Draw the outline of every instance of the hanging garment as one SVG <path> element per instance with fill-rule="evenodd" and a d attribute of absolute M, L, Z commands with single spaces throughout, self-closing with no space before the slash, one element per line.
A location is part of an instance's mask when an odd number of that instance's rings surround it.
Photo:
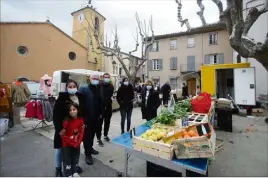
<path fill-rule="evenodd" d="M 52 95 L 52 77 L 49 77 L 46 73 L 42 78 L 41 76 L 40 83 L 40 91 L 41 89 L 44 93 L 44 94 L 48 95 Z"/>
<path fill-rule="evenodd" d="M 37 109 L 36 101 L 32 100 L 32 101 L 27 102 L 26 106 L 25 104 L 26 110 L 25 117 L 28 118 L 36 118 L 37 114 L 36 109 L 37 111 L 36 107 Z"/>
<path fill-rule="evenodd" d="M 39 99 L 36 103 L 36 118 L 40 120 L 43 120 L 44 118 L 42 110 L 42 105 L 40 100 Z"/>
<path fill-rule="evenodd" d="M 16 107 L 21 107 L 25 105 L 28 101 L 30 96 L 31 96 L 31 94 L 27 85 L 23 83 L 20 83 L 16 82 L 11 84 L 11 90 L 12 104 L 13 102 Z"/>
<path fill-rule="evenodd" d="M 8 100 L 10 96 L 10 91 L 7 85 L 1 84 L 0 85 L 0 106 L 5 107 L 9 107 L 9 102 Z"/>
<path fill-rule="evenodd" d="M 49 101 L 48 100 L 45 100 L 41 101 L 42 106 L 42 110 L 43 116 L 46 121 L 51 122 L 53 119 L 53 114 L 51 105 Z"/>

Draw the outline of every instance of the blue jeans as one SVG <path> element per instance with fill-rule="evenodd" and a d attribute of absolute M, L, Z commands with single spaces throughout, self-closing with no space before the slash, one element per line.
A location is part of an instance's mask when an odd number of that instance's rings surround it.
<path fill-rule="evenodd" d="M 62 148 L 58 148 L 60 149 L 56 149 L 55 152 L 55 167 L 57 168 L 61 168 L 62 162 Z"/>
<path fill-rule="evenodd" d="M 127 133 L 130 129 L 131 121 L 132 112 L 133 108 L 131 107 L 127 108 L 120 108 L 121 120 L 121 132 L 124 133 L 124 129 L 125 123 L 126 117 L 127 119 Z"/>

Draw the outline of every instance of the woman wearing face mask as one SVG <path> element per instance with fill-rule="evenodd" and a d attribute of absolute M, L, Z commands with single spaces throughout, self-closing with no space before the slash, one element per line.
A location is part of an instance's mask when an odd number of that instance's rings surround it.
<path fill-rule="evenodd" d="M 82 94 L 78 91 L 78 85 L 76 81 L 72 80 L 68 80 L 66 84 L 66 91 L 64 92 L 60 92 L 53 109 L 53 122 L 55 129 L 54 139 L 55 159 L 55 163 L 56 171 L 55 176 L 58 177 L 63 177 L 62 172 L 61 166 L 62 164 L 62 155 L 61 142 L 62 144 L 61 135 L 63 131 L 64 131 L 62 126 L 63 121 L 69 114 L 67 107 L 70 103 L 75 103 L 79 105 L 79 108 L 83 108 L 82 106 L 84 102 L 83 103 L 83 98 Z M 79 167 L 78 167 L 78 173 L 79 175 L 82 171 L 83 170 Z"/>
<path fill-rule="evenodd" d="M 123 134 L 125 131 L 125 121 L 127 118 L 127 131 L 131 130 L 130 129 L 131 122 L 131 118 L 133 107 L 134 91 L 133 87 L 129 82 L 127 78 L 123 78 L 122 83 L 117 92 L 117 98 L 116 96 L 117 101 L 120 106 L 121 122 L 121 133 Z"/>
<path fill-rule="evenodd" d="M 146 82 L 146 86 L 144 90 L 143 90 L 141 95 L 142 99 L 141 110 L 143 118 L 144 119 L 145 119 L 148 121 L 156 117 L 157 115 L 157 110 L 160 105 L 159 92 L 158 92 L 154 90 L 153 82 L 149 80 Z"/>

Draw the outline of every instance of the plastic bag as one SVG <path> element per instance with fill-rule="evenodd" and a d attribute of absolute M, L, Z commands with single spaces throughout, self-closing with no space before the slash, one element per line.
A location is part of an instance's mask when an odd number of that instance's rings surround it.
<path fill-rule="evenodd" d="M 206 114 L 210 112 L 209 111 L 211 106 L 211 98 L 210 94 L 209 94 L 205 92 L 201 93 L 191 101 L 192 108 L 192 112 L 193 111 L 197 113 L 202 113 Z"/>

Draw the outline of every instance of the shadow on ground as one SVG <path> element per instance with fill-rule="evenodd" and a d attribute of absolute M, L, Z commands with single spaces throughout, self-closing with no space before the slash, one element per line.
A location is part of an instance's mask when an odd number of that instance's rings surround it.
<path fill-rule="evenodd" d="M 17 134 L 6 137 L 1 141 L 1 167 L 0 176 L 3 177 L 50 177 L 54 176 L 54 159 L 53 157 L 54 153 L 53 146 L 53 142 L 49 139 L 33 131 Z M 80 176 L 87 177 L 108 177 L 106 176 L 113 177 L 118 175 L 117 171 L 105 165 L 101 162 L 95 159 L 95 163 L 92 167 L 85 164 L 84 159 L 85 159 L 84 155 L 81 155 L 80 160 L 80 165 L 84 171 Z"/>

